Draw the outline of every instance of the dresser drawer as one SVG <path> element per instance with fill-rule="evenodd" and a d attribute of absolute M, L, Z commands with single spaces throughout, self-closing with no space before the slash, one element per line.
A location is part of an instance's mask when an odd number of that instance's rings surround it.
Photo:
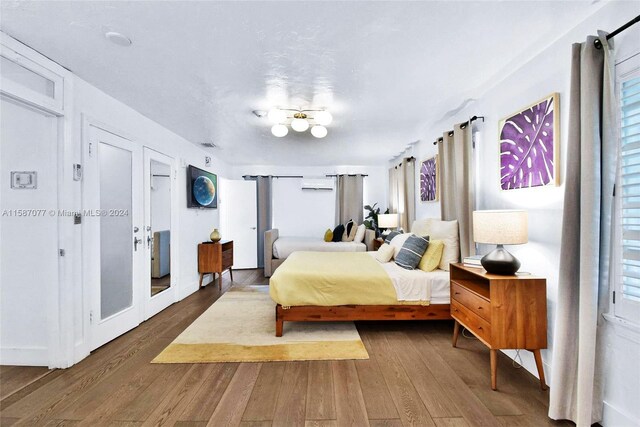
<path fill-rule="evenodd" d="M 453 280 L 451 283 L 451 297 L 470 310 L 484 319 L 488 322 L 491 322 L 491 308 L 490 301 L 480 296 L 468 289 L 460 285 Z"/>
<path fill-rule="evenodd" d="M 491 341 L 491 324 L 455 300 L 451 300 L 451 316 L 455 319 L 467 329 L 482 340 L 488 345 Z"/>

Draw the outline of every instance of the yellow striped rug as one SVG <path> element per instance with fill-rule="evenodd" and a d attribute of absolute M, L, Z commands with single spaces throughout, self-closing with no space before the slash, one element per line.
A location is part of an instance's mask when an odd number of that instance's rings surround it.
<path fill-rule="evenodd" d="M 285 322 L 283 337 L 275 337 L 275 304 L 268 295 L 266 286 L 264 291 L 228 291 L 184 331 L 151 362 L 154 363 L 194 363 L 326 360 L 369 359 L 368 354 L 353 322 Z"/>

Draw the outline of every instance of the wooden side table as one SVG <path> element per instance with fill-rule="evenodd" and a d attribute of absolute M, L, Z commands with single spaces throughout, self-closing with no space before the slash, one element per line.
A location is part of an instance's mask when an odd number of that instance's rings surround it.
<path fill-rule="evenodd" d="M 385 240 L 379 237 L 373 240 L 373 250 L 376 251 L 381 247 Z"/>
<path fill-rule="evenodd" d="M 221 291 L 222 283 L 222 273 L 228 269 L 233 282 L 232 268 L 233 264 L 233 240 L 214 242 L 204 242 L 198 245 L 198 271 L 200 275 L 199 287 L 203 287 L 202 282 L 204 274 L 213 274 L 213 283 L 216 279 L 216 272 L 218 275 L 219 288 Z"/>
<path fill-rule="evenodd" d="M 540 350 L 547 348 L 547 324 L 546 279 L 529 276 L 505 276 L 490 274 L 483 269 L 465 267 L 461 264 L 451 264 L 450 275 L 451 303 L 451 315 L 455 321 L 453 337 L 454 348 L 462 325 L 490 349 L 491 381 L 492 389 L 497 390 L 497 350 L 502 349 L 525 349 L 533 352 L 536 363 L 542 390 L 546 389 L 545 379 Z"/>

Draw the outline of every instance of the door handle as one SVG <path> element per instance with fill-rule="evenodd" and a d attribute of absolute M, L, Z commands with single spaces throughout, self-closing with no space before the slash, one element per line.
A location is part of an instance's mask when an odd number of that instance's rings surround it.
<path fill-rule="evenodd" d="M 137 251 L 137 245 L 141 243 L 142 243 L 142 239 L 135 237 L 134 238 L 134 251 Z"/>
<path fill-rule="evenodd" d="M 258 228 L 256 227 L 250 227 L 250 229 L 255 230 Z"/>

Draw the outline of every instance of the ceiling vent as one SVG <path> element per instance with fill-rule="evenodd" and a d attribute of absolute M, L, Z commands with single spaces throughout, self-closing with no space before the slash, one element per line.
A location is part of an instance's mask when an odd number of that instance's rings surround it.
<path fill-rule="evenodd" d="M 200 144 L 201 146 L 209 148 L 217 148 L 219 147 L 215 144 L 211 142 L 204 142 Z"/>
<path fill-rule="evenodd" d="M 323 190 L 332 191 L 334 188 L 334 178 L 303 178 L 301 186 L 302 190 Z"/>

